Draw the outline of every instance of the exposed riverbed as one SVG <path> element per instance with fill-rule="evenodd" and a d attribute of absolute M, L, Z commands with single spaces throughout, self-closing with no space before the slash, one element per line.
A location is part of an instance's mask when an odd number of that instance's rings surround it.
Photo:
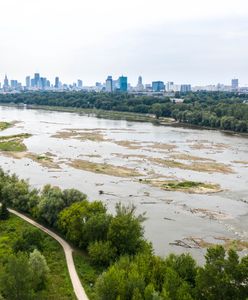
<path fill-rule="evenodd" d="M 241 247 L 241 243 L 248 241 L 248 138 L 235 135 L 228 135 L 217 131 L 188 129 L 157 126 L 147 123 L 140 123 L 99 119 L 74 113 L 57 112 L 10 107 L 0 107 L 0 121 L 15 122 L 14 126 L 1 132 L 0 136 L 8 136 L 26 133 L 32 135 L 23 141 L 28 151 L 21 153 L 0 152 L 0 164 L 2 168 L 29 180 L 34 187 L 40 187 L 47 183 L 65 188 L 77 188 L 87 194 L 90 200 L 98 199 L 106 203 L 110 211 L 114 211 L 115 202 L 134 203 L 137 207 L 138 212 L 146 212 L 145 235 L 153 244 L 157 254 L 163 255 L 173 251 L 178 253 L 189 251 L 200 260 L 205 251 L 202 247 L 208 243 L 228 244 L 233 240 L 238 240 L 243 253 L 248 253 L 246 246 Z M 194 183 L 195 187 L 188 188 L 188 183 Z"/>

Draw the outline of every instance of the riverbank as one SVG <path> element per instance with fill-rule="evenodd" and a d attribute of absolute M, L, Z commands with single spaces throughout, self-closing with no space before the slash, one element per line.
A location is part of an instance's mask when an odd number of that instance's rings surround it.
<path fill-rule="evenodd" d="M 124 120 L 132 122 L 148 122 L 153 124 L 157 126 L 169 126 L 179 128 L 197 129 L 217 131 L 221 132 L 225 134 L 236 136 L 248 137 L 248 133 L 237 132 L 229 130 L 223 130 L 219 128 L 207 127 L 208 126 L 196 125 L 177 121 L 172 118 L 166 118 L 160 117 L 158 120 L 155 115 L 149 114 L 144 114 L 136 113 L 121 111 L 106 110 L 96 109 L 78 108 L 72 107 L 52 106 L 42 105 L 33 105 L 20 104 L 22 105 L 14 104 L 10 104 L 0 103 L 0 106 L 15 107 L 24 107 L 28 109 L 38 109 L 50 111 L 63 112 L 77 113 L 82 115 L 86 115 L 99 118 L 99 119 L 120 120 Z"/>

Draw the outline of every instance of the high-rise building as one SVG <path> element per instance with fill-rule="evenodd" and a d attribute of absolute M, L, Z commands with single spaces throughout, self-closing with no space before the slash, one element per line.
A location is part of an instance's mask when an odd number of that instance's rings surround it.
<path fill-rule="evenodd" d="M 40 85 L 41 89 L 44 89 L 42 90 L 46 89 L 47 85 L 47 79 L 45 77 L 41 77 L 40 80 Z"/>
<path fill-rule="evenodd" d="M 57 90 L 59 87 L 59 77 L 55 77 L 55 86 L 54 86 Z"/>
<path fill-rule="evenodd" d="M 106 80 L 106 91 L 108 92 L 112 92 L 113 90 L 113 81 L 112 76 L 108 76 Z"/>
<path fill-rule="evenodd" d="M 12 89 L 16 89 L 18 86 L 18 81 L 16 80 L 11 80 L 10 83 L 10 85 Z"/>
<path fill-rule="evenodd" d="M 191 92 L 191 85 L 189 84 L 182 84 L 180 90 L 181 93 L 184 93 Z"/>
<path fill-rule="evenodd" d="M 3 86 L 4 88 L 8 88 L 9 86 L 9 82 L 6 74 L 4 80 L 4 85 Z"/>
<path fill-rule="evenodd" d="M 82 89 L 83 85 L 83 81 L 79 79 L 77 84 L 78 88 Z"/>
<path fill-rule="evenodd" d="M 120 76 L 118 80 L 119 86 L 119 90 L 122 92 L 126 92 L 128 87 L 127 81 L 127 77 L 123 76 Z"/>
<path fill-rule="evenodd" d="M 153 82 L 152 83 L 152 88 L 153 92 L 160 92 L 164 90 L 165 90 L 165 86 L 163 81 L 155 81 Z"/>
<path fill-rule="evenodd" d="M 39 73 L 35 73 L 34 76 L 34 86 L 37 88 L 41 87 L 40 86 L 40 74 Z"/>
<path fill-rule="evenodd" d="M 142 83 L 142 78 L 140 75 L 138 78 L 137 89 L 138 91 L 142 91 L 144 88 L 143 81 Z"/>
<path fill-rule="evenodd" d="M 169 82 L 169 80 L 166 84 L 166 91 L 170 92 L 174 90 L 174 82 Z"/>
<path fill-rule="evenodd" d="M 26 80 L 26 88 L 30 88 L 30 76 L 27 76 L 25 82 Z"/>
<path fill-rule="evenodd" d="M 235 79 L 232 79 L 231 84 L 231 86 L 233 90 L 237 90 L 239 87 L 239 81 L 236 77 Z"/>

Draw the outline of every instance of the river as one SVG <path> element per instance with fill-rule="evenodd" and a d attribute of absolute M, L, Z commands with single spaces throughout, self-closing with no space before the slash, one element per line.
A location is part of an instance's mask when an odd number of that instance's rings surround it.
<path fill-rule="evenodd" d="M 29 157 L 17 158 L 0 152 L 0 164 L 3 169 L 29 180 L 32 186 L 39 188 L 48 183 L 64 188 L 76 188 L 87 194 L 90 200 L 100 200 L 107 204 L 109 211 L 114 212 L 115 204 L 120 201 L 125 204 L 134 204 L 137 208 L 137 213 L 146 212 L 145 235 L 148 240 L 152 242 L 157 254 L 164 255 L 173 252 L 178 253 L 189 252 L 201 262 L 205 249 L 197 246 L 200 242 L 219 243 L 224 243 L 226 239 L 248 241 L 248 138 L 236 135 L 231 135 L 216 131 L 169 127 L 165 126 L 155 126 L 149 123 L 143 123 L 102 119 L 90 116 L 71 113 L 2 106 L 0 110 L 0 121 L 16 121 L 14 126 L 1 132 L 1 136 L 23 133 L 31 133 L 31 137 L 24 140 L 28 152 L 38 156 L 47 153 L 59 167 L 45 166 Z M 222 192 L 201 194 L 178 191 L 168 191 L 145 183 L 140 178 L 155 180 L 159 178 L 186 180 L 219 184 Z M 75 168 L 71 163 L 75 159 L 127 168 L 144 176 L 134 176 L 118 177 Z M 231 172 L 208 171 L 186 168 L 181 166 L 203 163 L 220 164 L 229 168 Z M 164 165 L 157 163 L 160 159 L 180 164 Z M 248 253 L 246 248 L 241 254 Z"/>

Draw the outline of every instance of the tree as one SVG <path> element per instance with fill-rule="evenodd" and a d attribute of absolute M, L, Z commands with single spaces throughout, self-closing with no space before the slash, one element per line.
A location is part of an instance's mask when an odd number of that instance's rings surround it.
<path fill-rule="evenodd" d="M 30 254 L 30 255 L 28 263 L 32 274 L 32 280 L 35 291 L 37 291 L 42 290 L 45 286 L 48 277 L 49 271 L 45 257 L 36 249 Z"/>
<path fill-rule="evenodd" d="M 7 208 L 6 202 L 4 201 L 3 201 L 0 208 L 0 220 L 7 220 L 9 217 L 9 212 Z"/>
<path fill-rule="evenodd" d="M 155 115 L 158 120 L 160 116 L 161 118 L 162 112 L 162 108 L 161 104 L 157 103 L 156 103 L 152 105 L 151 112 L 155 114 Z"/>
<path fill-rule="evenodd" d="M 240 263 L 237 253 L 233 250 L 229 250 L 227 258 L 225 256 L 226 254 L 224 248 L 221 246 L 216 246 L 207 250 L 206 259 L 206 263 L 203 267 L 199 269 L 196 279 L 196 283 L 197 293 L 199 299 L 213 300 L 217 299 L 222 300 L 230 300 L 235 299 L 244 300 L 247 298 L 248 290 L 248 261 L 247 257 L 243 258 Z"/>
<path fill-rule="evenodd" d="M 117 251 L 115 247 L 113 247 L 111 243 L 108 241 L 105 242 L 101 241 L 97 241 L 95 242 L 90 244 L 88 248 L 89 258 L 90 256 L 90 261 L 95 265 L 103 267 L 106 267 L 110 265 L 110 263 L 114 261 L 117 255 Z"/>
<path fill-rule="evenodd" d="M 108 227 L 110 217 L 106 213 L 106 207 L 99 201 L 90 202 L 86 200 L 74 203 L 70 207 L 66 208 L 60 213 L 58 223 L 59 227 L 69 240 L 81 247 L 86 248 L 90 242 L 97 240 L 103 240 L 106 238 Z"/>
<path fill-rule="evenodd" d="M 29 300 L 34 299 L 34 291 L 32 283 L 32 274 L 29 267 L 27 255 L 20 253 L 16 255 L 18 256 L 11 255 L 8 259 L 7 263 L 4 267 L 3 271 L 0 275 L 0 291 L 3 295 L 6 300 Z"/>
<path fill-rule="evenodd" d="M 135 211 L 135 206 L 127 207 L 122 206 L 119 202 L 116 207 L 117 214 L 111 221 L 109 226 L 108 235 L 108 239 L 117 249 L 118 255 L 131 254 L 135 254 L 140 248 L 143 237 L 144 232 L 142 224 L 143 220 L 144 222 L 144 217 L 142 216 L 135 217 L 134 213 Z"/>
<path fill-rule="evenodd" d="M 43 233 L 38 229 L 36 228 L 28 228 L 24 230 L 21 236 L 17 238 L 17 239 L 14 243 L 13 247 L 15 252 L 21 251 L 30 252 L 34 250 L 35 249 L 41 250 L 43 249 L 44 237 Z"/>

